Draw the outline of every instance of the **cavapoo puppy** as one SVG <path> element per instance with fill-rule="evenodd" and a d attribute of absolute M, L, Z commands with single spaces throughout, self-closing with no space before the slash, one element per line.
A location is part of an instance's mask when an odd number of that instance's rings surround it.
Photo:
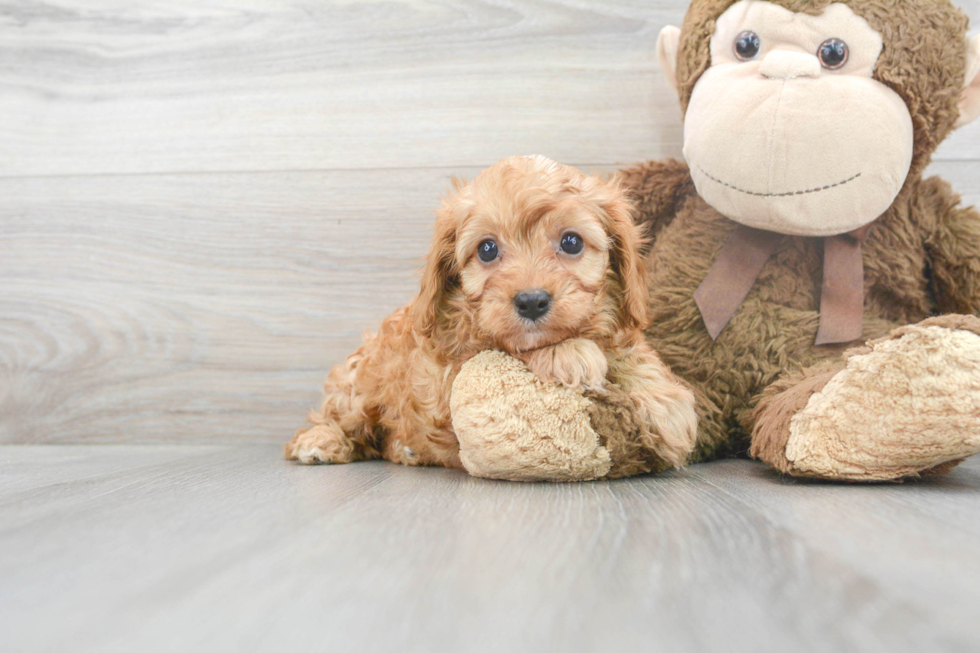
<path fill-rule="evenodd" d="M 420 293 L 413 301 L 384 320 L 377 335 L 368 334 L 363 345 L 328 375 L 322 409 L 309 415 L 312 427 L 300 430 L 286 448 L 286 457 L 305 463 L 342 463 L 381 457 L 400 464 L 461 467 L 458 442 L 453 430 L 449 404 L 452 384 L 463 363 L 483 350 L 499 349 L 521 359 L 538 377 L 571 386 L 598 389 L 613 382 L 629 393 L 648 428 L 642 442 L 670 463 L 681 466 L 694 445 L 696 426 L 693 395 L 681 385 L 644 341 L 643 329 L 647 321 L 646 272 L 638 251 L 643 239 L 633 220 L 633 209 L 620 186 L 541 157 L 515 157 L 504 160 L 479 174 L 471 184 L 454 181 L 455 192 L 446 198 L 436 220 L 434 240 L 424 268 Z"/>

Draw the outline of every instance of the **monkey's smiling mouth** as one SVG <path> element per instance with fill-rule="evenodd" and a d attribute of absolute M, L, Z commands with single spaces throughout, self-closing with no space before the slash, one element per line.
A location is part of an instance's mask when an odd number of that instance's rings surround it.
<path fill-rule="evenodd" d="M 713 176 L 707 172 L 700 166 L 698 166 L 699 171 L 710 180 L 741 193 L 753 196 L 767 198 L 795 196 L 812 194 L 843 186 L 861 177 L 861 173 L 858 173 L 849 178 L 834 184 L 803 190 L 780 193 L 762 193 L 750 191 L 735 186 Z"/>

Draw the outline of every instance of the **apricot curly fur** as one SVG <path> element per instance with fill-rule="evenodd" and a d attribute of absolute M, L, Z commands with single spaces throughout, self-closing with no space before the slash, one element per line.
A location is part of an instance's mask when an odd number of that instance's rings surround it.
<path fill-rule="evenodd" d="M 451 387 L 463 364 L 483 350 L 498 349 L 524 361 L 540 378 L 595 391 L 616 383 L 641 419 L 634 436 L 665 465 L 682 465 L 693 446 L 696 429 L 692 398 L 646 344 L 642 330 L 648 323 L 645 265 L 641 256 L 642 228 L 634 223 L 634 210 L 619 181 L 599 179 L 541 157 L 513 157 L 481 173 L 472 183 L 454 181 L 454 192 L 445 199 L 437 217 L 433 242 L 423 270 L 420 292 L 413 302 L 384 320 L 377 334 L 367 333 L 362 346 L 328 375 L 322 407 L 309 415 L 310 427 L 300 430 L 284 450 L 287 458 L 306 463 L 342 463 L 380 457 L 400 464 L 462 467 L 450 409 Z M 541 288 L 551 295 L 550 310 L 534 324 L 516 314 L 514 296 L 524 290 Z M 583 252 L 572 256 L 558 251 L 562 233 L 576 232 L 586 244 Z M 499 257 L 487 263 L 477 257 L 478 244 L 491 237 L 498 243 Z"/>

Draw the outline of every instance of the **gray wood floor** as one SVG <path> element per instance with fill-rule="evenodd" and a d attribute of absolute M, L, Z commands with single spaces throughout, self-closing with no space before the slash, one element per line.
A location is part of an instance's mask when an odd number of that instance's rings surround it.
<path fill-rule="evenodd" d="M 727 651 L 980 651 L 980 460 L 972 460 L 945 478 L 904 485 L 851 486 L 784 480 L 754 462 L 730 461 L 621 482 L 561 485 L 523 485 L 474 479 L 460 472 L 369 463 L 335 467 L 300 467 L 280 461 L 278 448 L 266 446 L 0 446 L 0 650 L 5 652 L 120 651 Z"/>

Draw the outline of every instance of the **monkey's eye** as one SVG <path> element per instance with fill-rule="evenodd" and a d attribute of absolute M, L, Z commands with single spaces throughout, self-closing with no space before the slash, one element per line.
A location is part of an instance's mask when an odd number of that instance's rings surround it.
<path fill-rule="evenodd" d="M 755 58 L 759 53 L 761 49 L 761 39 L 757 34 L 751 31 L 743 31 L 737 38 L 735 42 L 734 49 L 737 58 L 743 61 L 749 61 Z"/>
<path fill-rule="evenodd" d="M 498 258 L 499 254 L 499 250 L 495 241 L 491 239 L 487 239 L 480 243 L 478 247 L 478 256 L 481 261 L 488 264 Z"/>
<path fill-rule="evenodd" d="M 842 68 L 846 63 L 849 57 L 849 48 L 845 42 L 837 38 L 833 38 L 825 41 L 820 47 L 817 54 L 820 61 L 823 67 L 829 70 L 836 70 Z"/>
<path fill-rule="evenodd" d="M 578 234 L 570 232 L 563 236 L 560 244 L 561 250 L 567 254 L 572 255 L 576 255 L 582 252 L 584 248 L 584 242 Z"/>

